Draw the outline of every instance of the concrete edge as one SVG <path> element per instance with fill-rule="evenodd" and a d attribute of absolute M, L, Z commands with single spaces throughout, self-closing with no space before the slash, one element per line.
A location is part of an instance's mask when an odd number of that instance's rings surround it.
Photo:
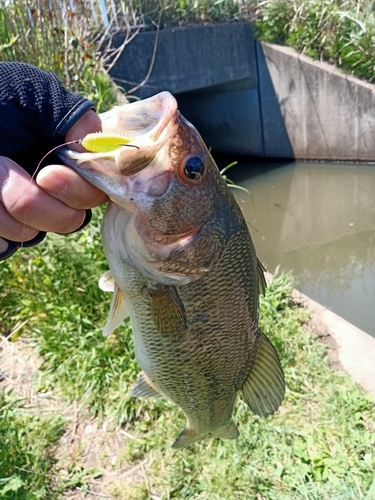
<path fill-rule="evenodd" d="M 298 51 L 291 47 L 276 44 L 268 42 L 260 42 L 262 46 L 267 46 L 282 53 L 286 55 L 291 56 L 311 66 L 318 68 L 327 72 L 343 78 L 344 79 L 369 90 L 375 95 L 375 88 L 374 84 L 353 75 L 345 72 L 333 64 L 323 61 L 313 59 L 305 55 L 298 52 Z"/>
<path fill-rule="evenodd" d="M 365 332 L 350 323 L 338 315 L 299 291 L 294 289 L 292 293 L 292 297 L 298 305 L 299 304 L 308 310 L 313 314 L 313 322 L 317 328 L 321 328 L 326 333 L 332 337 L 335 342 L 337 349 L 337 358 L 340 365 L 347 374 L 366 391 L 372 395 L 375 403 L 375 339 Z M 272 277 L 271 273 L 266 273 L 266 278 L 268 282 Z"/>

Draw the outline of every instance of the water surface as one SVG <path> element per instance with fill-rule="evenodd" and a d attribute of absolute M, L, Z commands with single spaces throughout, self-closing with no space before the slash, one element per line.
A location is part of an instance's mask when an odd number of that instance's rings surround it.
<path fill-rule="evenodd" d="M 235 193 L 248 221 L 258 256 L 270 272 L 274 272 L 278 265 L 282 271 L 292 271 L 298 289 L 318 302 L 324 305 L 371 335 L 375 337 L 375 165 L 298 162 L 286 164 L 247 163 L 242 159 L 239 164 L 227 173 L 230 178 L 251 192 L 251 197 L 239 191 Z"/>

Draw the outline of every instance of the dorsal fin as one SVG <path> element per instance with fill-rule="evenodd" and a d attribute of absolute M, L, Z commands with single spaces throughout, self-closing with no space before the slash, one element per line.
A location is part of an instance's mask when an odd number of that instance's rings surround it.
<path fill-rule="evenodd" d="M 259 329 L 258 346 L 258 350 L 254 364 L 249 375 L 243 384 L 242 388 L 244 400 L 255 414 L 262 416 L 266 416 L 275 412 L 279 407 L 284 399 L 285 391 L 285 383 L 284 376 L 276 350 L 264 334 Z"/>
<path fill-rule="evenodd" d="M 235 439 L 239 436 L 239 432 L 238 429 L 233 420 L 230 420 L 229 424 L 225 427 L 222 428 L 214 433 L 213 437 L 218 437 L 224 439 Z"/>

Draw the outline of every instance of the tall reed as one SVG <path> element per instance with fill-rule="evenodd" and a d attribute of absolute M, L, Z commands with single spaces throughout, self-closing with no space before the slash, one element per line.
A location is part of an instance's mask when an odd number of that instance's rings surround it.
<path fill-rule="evenodd" d="M 98 69 L 98 61 L 95 49 L 95 31 L 99 28 L 93 24 L 90 5 L 86 2 L 75 2 L 73 11 L 67 0 L 37 0 L 33 2 L 26 0 L 9 0 L 0 4 L 0 60 L 16 60 L 31 63 L 43 69 L 54 71 L 66 86 L 75 90 L 80 90 L 82 86 L 87 84 L 85 80 L 88 73 L 93 72 Z"/>
<path fill-rule="evenodd" d="M 312 57 L 333 63 L 347 72 L 375 83 L 375 5 L 373 0 L 270 0 L 262 2 L 255 24 L 258 36 L 263 40 L 292 46 L 300 52 Z"/>

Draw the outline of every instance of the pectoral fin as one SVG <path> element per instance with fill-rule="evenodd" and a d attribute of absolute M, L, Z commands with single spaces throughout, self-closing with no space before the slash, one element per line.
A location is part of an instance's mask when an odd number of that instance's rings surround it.
<path fill-rule="evenodd" d="M 115 283 L 114 279 L 110 270 L 106 270 L 102 275 L 99 280 L 98 284 L 100 289 L 107 292 L 114 292 L 115 284 Z"/>
<path fill-rule="evenodd" d="M 138 375 L 136 384 L 132 387 L 130 392 L 131 396 L 138 397 L 161 397 L 161 395 L 152 385 L 148 377 L 144 372 L 140 372 Z"/>
<path fill-rule="evenodd" d="M 284 375 L 275 349 L 271 343 L 263 333 L 259 331 L 258 344 L 258 350 L 255 362 L 248 377 L 243 384 L 242 389 L 244 400 L 255 414 L 262 416 L 266 416 L 275 412 L 281 404 L 284 398 L 285 392 L 285 384 Z"/>
<path fill-rule="evenodd" d="M 172 340 L 177 341 L 185 335 L 186 325 L 187 324 L 184 306 L 175 287 L 171 286 L 159 286 L 155 287 L 145 287 L 141 290 L 144 295 L 149 297 L 151 305 L 151 311 L 153 318 L 158 330 L 164 335 Z"/>
<path fill-rule="evenodd" d="M 103 330 L 103 335 L 107 336 L 120 326 L 124 319 L 129 316 L 128 310 L 125 297 L 115 282 L 114 287 L 114 293 L 111 304 L 108 318 L 105 326 Z"/>

